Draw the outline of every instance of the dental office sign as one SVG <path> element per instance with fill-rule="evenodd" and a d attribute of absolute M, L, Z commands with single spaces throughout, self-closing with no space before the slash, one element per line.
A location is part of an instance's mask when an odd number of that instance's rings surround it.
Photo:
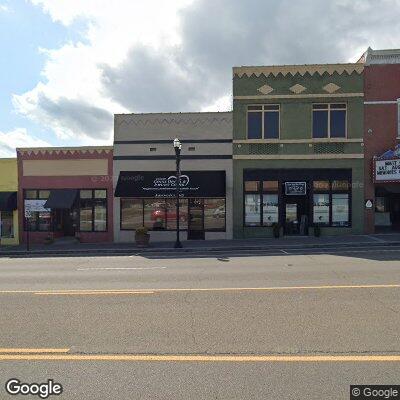
<path fill-rule="evenodd" d="M 176 197 L 176 188 L 177 178 L 175 172 L 159 171 L 121 171 L 119 177 L 115 193 L 115 197 L 136 197 L 143 198 L 172 197 Z M 225 171 L 182 171 L 179 183 L 179 192 L 181 197 L 191 198 L 202 197 L 225 197 L 226 190 L 225 185 Z"/>
<path fill-rule="evenodd" d="M 390 150 L 386 152 L 381 156 L 374 160 L 374 178 L 375 182 L 379 183 L 392 182 L 400 182 L 400 148 L 397 144 L 395 150 Z"/>

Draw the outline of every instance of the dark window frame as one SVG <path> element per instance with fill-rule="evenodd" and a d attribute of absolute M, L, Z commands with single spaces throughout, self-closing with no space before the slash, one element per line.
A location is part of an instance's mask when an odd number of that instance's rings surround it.
<path fill-rule="evenodd" d="M 82 189 L 78 189 L 78 195 L 79 197 L 78 202 L 79 206 L 78 213 L 78 227 L 77 231 L 87 233 L 97 233 L 102 232 L 100 233 L 108 232 L 109 211 L 108 208 L 108 192 L 107 188 L 102 188 L 88 189 L 84 188 Z M 91 210 L 92 214 L 91 223 L 91 230 L 81 230 L 81 217 L 80 213 L 81 209 L 81 204 L 85 202 L 91 203 Z M 103 204 L 104 202 L 106 210 L 105 229 L 103 230 L 95 230 L 95 208 L 96 204 Z M 92 190 L 92 198 L 80 198 L 80 190 Z M 96 198 L 94 192 L 98 190 L 102 190 L 106 191 L 106 198 Z"/>
<path fill-rule="evenodd" d="M 351 178 L 339 178 L 333 177 L 331 178 L 315 178 L 310 181 L 308 193 L 309 207 L 309 226 L 314 226 L 318 225 L 314 221 L 313 205 L 314 199 L 314 194 L 329 194 L 329 225 L 325 224 L 320 226 L 331 228 L 352 228 L 352 182 Z M 263 224 L 263 201 L 262 194 L 278 194 L 278 202 L 279 224 L 281 224 L 281 217 L 283 210 L 283 196 L 282 185 L 285 180 L 279 179 L 278 191 L 269 191 L 263 190 L 263 181 L 273 181 L 277 179 L 268 179 L 264 178 L 256 179 L 245 179 L 243 176 L 242 201 L 242 226 L 248 228 L 271 228 Z M 348 198 L 349 220 L 347 225 L 332 225 L 332 194 L 348 194 Z M 252 225 L 246 224 L 246 209 L 245 198 L 246 194 L 255 194 L 259 196 L 260 202 L 260 218 L 259 225 Z M 333 181 L 348 181 L 348 186 L 347 190 L 332 190 L 332 185 Z M 245 184 L 246 180 L 251 181 L 259 181 L 259 189 L 256 191 L 245 191 Z M 329 190 L 314 190 L 313 183 L 315 181 L 329 181 Z"/>
<path fill-rule="evenodd" d="M 312 139 L 346 139 L 348 136 L 348 104 L 345 102 L 331 102 L 329 103 L 313 103 L 312 106 L 311 120 L 312 124 L 311 135 Z M 345 129 L 344 136 L 331 136 L 331 111 L 345 111 Z M 314 137 L 314 112 L 327 112 L 327 137 Z"/>
<path fill-rule="evenodd" d="M 157 198 L 148 197 L 144 198 L 136 197 L 121 197 L 120 200 L 119 213 L 120 221 L 119 225 L 120 231 L 135 231 L 135 228 L 122 228 L 122 202 L 128 200 L 141 200 L 141 204 L 142 226 L 144 226 L 144 200 L 153 200 Z M 224 225 L 224 229 L 204 229 L 205 232 L 226 232 L 226 197 L 214 197 L 210 198 L 200 197 L 195 198 L 197 199 L 201 199 L 203 204 L 203 227 L 204 225 L 204 200 L 209 199 L 223 199 L 225 203 Z M 165 217 L 165 225 L 166 229 L 156 229 L 146 228 L 150 231 L 163 232 L 175 232 L 177 228 L 171 229 L 167 229 L 167 209 L 168 208 L 164 207 Z M 187 212 L 188 217 L 189 215 L 189 204 L 190 198 L 181 198 L 181 200 L 187 200 L 187 206 L 186 204 Z M 157 199 L 164 200 L 175 200 L 174 198 L 168 197 L 161 197 Z M 187 228 L 180 228 L 180 231 L 189 231 L 189 220 L 187 223 Z M 182 207 L 179 208 L 182 209 Z"/>
<path fill-rule="evenodd" d="M 109 215 L 108 196 L 108 189 L 106 188 L 96 187 L 98 188 L 77 188 L 79 198 L 76 201 L 78 205 L 77 210 L 77 221 L 76 232 L 81 232 L 88 233 L 92 232 L 96 233 L 100 232 L 101 233 L 108 232 Z M 92 230 L 80 230 L 80 209 L 81 204 L 80 191 L 83 190 L 88 190 L 92 191 L 92 199 L 83 199 L 86 200 L 90 200 L 94 201 L 96 200 L 100 200 L 105 203 L 106 209 L 106 230 L 94 230 L 94 203 L 92 206 Z M 25 200 L 44 200 L 49 197 L 39 197 L 39 191 L 46 191 L 57 190 L 53 188 L 51 189 L 46 188 L 34 189 L 26 188 L 28 189 L 23 189 L 23 215 L 25 215 Z M 50 213 L 51 219 L 50 228 L 47 230 L 39 230 L 39 212 L 35 212 L 35 229 L 30 229 L 29 232 L 55 232 L 57 231 L 54 226 L 55 211 L 51 209 Z M 95 198 L 95 191 L 101 190 L 106 192 L 106 198 Z M 36 191 L 36 198 L 26 198 L 26 191 Z M 27 220 L 24 216 L 23 221 L 23 227 L 24 231 L 27 231 Z"/>
<path fill-rule="evenodd" d="M 276 103 L 267 104 L 269 103 L 262 104 L 251 104 L 247 105 L 246 116 L 246 138 L 249 140 L 279 140 L 281 135 L 281 105 Z M 270 138 L 266 137 L 265 126 L 265 113 L 278 113 L 278 137 Z M 257 138 L 249 138 L 249 113 L 261 113 L 261 137 Z"/>

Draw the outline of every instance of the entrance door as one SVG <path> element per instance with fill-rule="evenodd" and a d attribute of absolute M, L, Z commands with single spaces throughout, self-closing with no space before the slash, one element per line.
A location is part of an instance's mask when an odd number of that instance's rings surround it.
<path fill-rule="evenodd" d="M 390 208 L 390 215 L 391 219 L 392 227 L 393 230 L 398 231 L 400 230 L 400 196 L 397 194 L 393 195 L 391 195 L 390 200 L 389 206 Z"/>
<path fill-rule="evenodd" d="M 71 210 L 62 210 L 62 227 L 64 235 L 65 236 L 74 236 L 75 234 L 75 228 L 73 218 L 73 214 Z"/>
<path fill-rule="evenodd" d="M 297 234 L 306 235 L 308 234 L 308 196 L 286 196 L 285 203 L 285 213 L 284 217 L 285 222 L 284 227 L 284 233 L 287 235 L 293 235 Z"/>
<path fill-rule="evenodd" d="M 188 240 L 205 240 L 204 225 L 204 214 L 203 199 L 189 199 L 189 209 L 188 232 Z"/>

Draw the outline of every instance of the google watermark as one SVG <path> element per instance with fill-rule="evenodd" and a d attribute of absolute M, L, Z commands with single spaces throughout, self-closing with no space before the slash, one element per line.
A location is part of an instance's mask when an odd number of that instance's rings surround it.
<path fill-rule="evenodd" d="M 56 396 L 61 395 L 63 391 L 63 386 L 59 383 L 55 383 L 52 379 L 48 379 L 46 383 L 22 383 L 18 378 L 12 378 L 7 381 L 5 385 L 5 389 L 8 394 L 13 395 L 28 395 L 37 396 L 42 399 L 46 399 L 52 396 Z"/>
<path fill-rule="evenodd" d="M 389 400 L 400 399 L 400 385 L 350 385 L 350 400 L 378 399 L 391 399 Z"/>

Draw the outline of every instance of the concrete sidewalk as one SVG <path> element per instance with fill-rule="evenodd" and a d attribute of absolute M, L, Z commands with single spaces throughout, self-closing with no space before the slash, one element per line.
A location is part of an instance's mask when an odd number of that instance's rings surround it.
<path fill-rule="evenodd" d="M 97 243 L 93 244 L 85 243 L 80 243 L 76 241 L 61 241 L 50 244 L 31 245 L 29 253 L 26 248 L 26 245 L 10 246 L 0 246 L 0 257 L 14 256 L 45 255 L 80 255 L 84 254 L 97 255 L 151 253 L 178 252 L 183 253 L 187 252 L 210 251 L 264 250 L 277 248 L 282 249 L 289 248 L 322 248 L 349 247 L 371 246 L 394 245 L 400 245 L 400 233 L 395 234 L 356 235 L 315 237 L 313 236 L 289 236 L 278 238 L 243 239 L 237 240 L 183 241 L 183 249 L 174 249 L 174 242 L 152 242 L 148 248 L 137 247 L 134 243 Z"/>

